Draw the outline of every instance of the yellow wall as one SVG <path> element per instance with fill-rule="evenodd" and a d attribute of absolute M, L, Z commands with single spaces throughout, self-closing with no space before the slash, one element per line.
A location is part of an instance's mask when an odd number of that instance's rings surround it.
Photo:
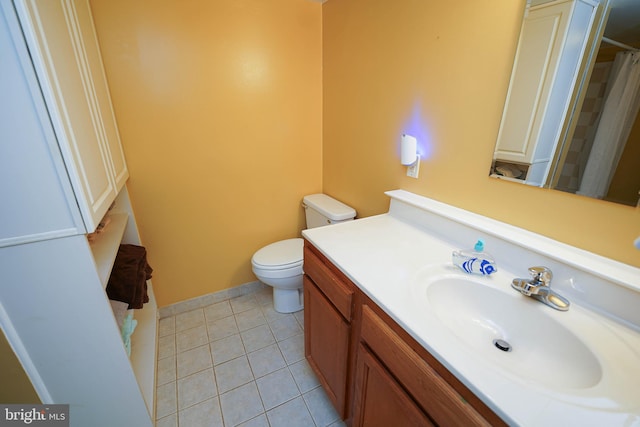
<path fill-rule="evenodd" d="M 611 182 L 607 195 L 607 199 L 633 205 L 637 205 L 640 195 L 640 114 L 638 114 L 633 125 L 626 143 L 621 157 Z"/>
<path fill-rule="evenodd" d="M 296 237 L 303 226 L 302 196 L 321 191 L 321 4 L 299 0 L 225 0 L 186 2 L 171 0 L 91 0 L 92 8 L 116 115 L 131 176 L 128 185 L 141 234 L 154 270 L 154 289 L 161 306 L 256 280 L 250 269 L 251 253 L 268 243 L 285 238 Z"/>
<path fill-rule="evenodd" d="M 511 0 L 462 0 L 440 1 L 406 0 L 329 0 L 323 7 L 323 190 L 350 204 L 363 216 L 385 212 L 389 202 L 383 191 L 401 188 L 492 217 L 626 263 L 640 267 L 640 251 L 633 249 L 632 242 L 640 233 L 640 210 L 550 190 L 534 188 L 489 178 L 488 173 L 508 85 L 524 3 Z M 420 137 L 423 152 L 429 153 L 422 162 L 419 179 L 408 178 L 399 162 L 398 145 L 403 131 Z"/>
<path fill-rule="evenodd" d="M 0 329 L 0 402 L 4 404 L 21 403 L 31 403 L 35 404 L 41 402 L 29 378 L 23 368 L 17 357 L 7 340 L 3 330 Z"/>
<path fill-rule="evenodd" d="M 323 5 L 306 0 L 226 0 L 187 2 L 148 0 L 91 0 L 116 113 L 131 174 L 129 188 L 143 238 L 155 271 L 154 283 L 160 306 L 255 280 L 250 269 L 250 257 L 256 249 L 269 242 L 297 235 L 304 222 L 299 202 L 303 195 L 321 190 L 355 207 L 360 217 L 385 212 L 389 203 L 382 192 L 399 187 L 498 219 L 639 267 L 640 255 L 630 244 L 640 233 L 640 212 L 633 208 L 491 179 L 488 173 L 512 65 L 524 2 L 509 0 L 330 0 Z M 418 181 L 407 177 L 398 160 L 398 142 L 403 131 L 419 136 L 424 156 Z"/>

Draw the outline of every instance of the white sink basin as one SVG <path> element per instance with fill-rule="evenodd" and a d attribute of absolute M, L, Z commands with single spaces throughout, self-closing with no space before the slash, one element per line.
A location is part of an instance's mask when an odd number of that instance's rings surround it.
<path fill-rule="evenodd" d="M 548 386 L 572 388 L 590 388 L 600 381 L 602 374 L 601 366 L 592 351 L 578 338 L 561 323 L 550 317 L 552 309 L 534 300 L 527 300 L 514 291 L 510 294 L 483 285 L 480 279 L 452 274 L 432 277 L 426 289 L 426 298 L 430 307 L 441 322 L 460 340 L 470 347 L 473 353 L 488 359 L 517 375 Z"/>
<path fill-rule="evenodd" d="M 407 296 L 408 309 L 419 322 L 412 322 L 409 327 L 425 338 L 424 344 L 445 363 L 465 377 L 480 377 L 497 382 L 516 381 L 524 386 L 530 398 L 535 393 L 574 404 L 609 410 L 617 410 L 637 406 L 637 400 L 630 391 L 635 389 L 640 381 L 639 350 L 627 341 L 633 334 L 599 315 L 585 309 L 573 300 L 570 310 L 565 312 L 557 311 L 510 288 L 510 284 L 515 275 L 502 270 L 488 277 L 465 274 L 451 264 L 437 264 L 423 267 L 410 278 Z"/>
<path fill-rule="evenodd" d="M 547 399 L 604 411 L 635 411 L 638 407 L 637 393 L 632 392 L 640 382 L 640 347 L 634 344 L 635 332 L 626 329 L 572 301 L 569 311 L 559 311 L 511 289 L 511 281 L 517 276 L 502 269 L 488 277 L 465 274 L 452 264 L 437 264 L 423 267 L 408 278 L 406 312 L 413 320 L 403 322 L 439 360 L 463 378 L 491 382 L 497 386 L 493 393 L 502 393 L 501 388 L 517 390 L 525 394 L 508 395 L 525 406 L 537 399 Z"/>

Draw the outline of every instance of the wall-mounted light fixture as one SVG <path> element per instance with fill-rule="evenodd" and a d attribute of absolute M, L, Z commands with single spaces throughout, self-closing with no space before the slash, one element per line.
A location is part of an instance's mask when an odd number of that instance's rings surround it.
<path fill-rule="evenodd" d="M 417 178 L 419 173 L 419 169 L 420 157 L 417 150 L 417 139 L 411 135 L 403 134 L 401 141 L 401 165 L 409 166 L 407 169 L 407 176 Z"/>

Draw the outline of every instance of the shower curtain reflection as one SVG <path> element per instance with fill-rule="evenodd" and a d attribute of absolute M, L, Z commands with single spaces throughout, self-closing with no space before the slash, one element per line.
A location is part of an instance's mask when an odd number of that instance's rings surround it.
<path fill-rule="evenodd" d="M 611 72 L 610 82 L 607 86 L 604 104 L 588 159 L 581 175 L 580 184 L 577 194 L 585 195 L 602 199 L 606 197 L 613 176 L 640 108 L 640 53 L 626 52 L 619 52 L 616 56 Z"/>

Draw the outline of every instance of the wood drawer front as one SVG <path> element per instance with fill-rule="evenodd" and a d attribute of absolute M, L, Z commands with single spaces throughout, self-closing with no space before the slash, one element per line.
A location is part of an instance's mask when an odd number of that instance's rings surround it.
<path fill-rule="evenodd" d="M 304 271 L 313 281 L 347 321 L 351 321 L 352 315 L 352 305 L 354 290 L 349 286 L 332 271 L 330 267 L 326 264 L 311 250 L 305 246 L 304 253 Z"/>
<path fill-rule="evenodd" d="M 322 293 L 306 276 L 304 282 L 304 298 L 305 310 L 304 314 L 305 330 L 305 356 L 341 418 L 346 417 L 346 388 L 348 372 L 348 358 L 351 327 Z"/>
<path fill-rule="evenodd" d="M 407 344 L 367 305 L 363 305 L 361 332 L 361 340 L 365 342 L 400 383 L 423 409 L 437 424 L 444 425 L 489 426 L 490 424 L 470 406 L 464 402 L 461 396 L 426 362 Z"/>

